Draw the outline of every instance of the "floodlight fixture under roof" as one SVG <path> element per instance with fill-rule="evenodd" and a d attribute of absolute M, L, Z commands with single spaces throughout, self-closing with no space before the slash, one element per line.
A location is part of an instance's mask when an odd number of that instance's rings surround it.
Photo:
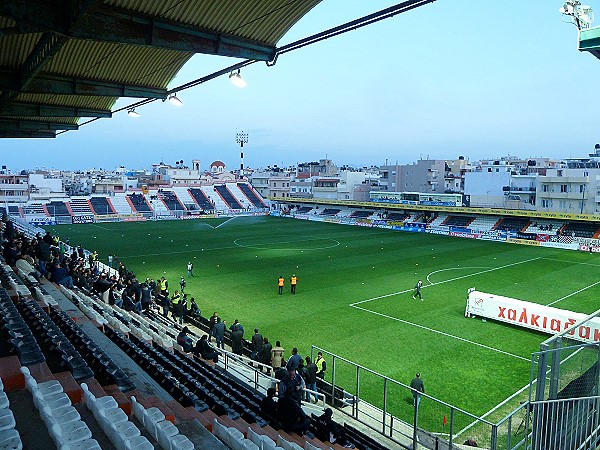
<path fill-rule="evenodd" d="M 141 116 L 141 114 L 136 111 L 135 108 L 129 108 L 127 112 L 130 117 L 137 118 Z"/>
<path fill-rule="evenodd" d="M 236 86 L 240 88 L 243 88 L 247 86 L 247 82 L 241 77 L 240 69 L 237 69 L 237 71 L 232 71 L 229 76 L 230 81 Z"/>
<path fill-rule="evenodd" d="M 179 107 L 183 106 L 183 102 L 178 98 L 176 93 L 173 93 L 168 96 L 168 101 L 173 105 Z"/>

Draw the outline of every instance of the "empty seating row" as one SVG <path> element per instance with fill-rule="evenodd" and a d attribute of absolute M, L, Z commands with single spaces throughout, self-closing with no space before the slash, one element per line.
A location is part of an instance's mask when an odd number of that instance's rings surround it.
<path fill-rule="evenodd" d="M 0 449 L 4 449 L 19 450 L 23 448 L 23 444 L 17 430 L 15 429 L 16 423 L 14 416 L 10 408 L 10 403 L 8 397 L 4 391 L 4 386 L 0 378 Z"/>
<path fill-rule="evenodd" d="M 95 196 L 90 198 L 90 203 L 93 209 L 95 214 L 102 215 L 108 215 L 115 214 L 115 212 L 109 203 L 107 198 L 103 196 Z"/>
<path fill-rule="evenodd" d="M 561 231 L 562 235 L 575 237 L 592 238 L 599 231 L 599 227 L 598 223 L 592 222 L 569 222 Z"/>
<path fill-rule="evenodd" d="M 158 195 L 162 200 L 165 204 L 168 209 L 172 211 L 181 211 L 185 209 L 174 192 L 168 191 L 159 190 Z"/>
<path fill-rule="evenodd" d="M 164 366 L 164 361 L 153 359 L 154 355 L 150 355 L 145 351 L 150 347 L 146 343 L 146 347 L 142 348 L 134 343 L 120 332 L 108 327 L 105 330 L 105 334 L 120 348 L 137 364 L 156 381 L 176 400 L 185 407 L 192 406 L 199 411 L 207 410 L 209 407 L 184 385 L 179 382 L 170 372 L 173 368 Z M 143 341 L 137 341 L 138 344 Z"/>
<path fill-rule="evenodd" d="M 207 198 L 205 194 L 201 189 L 197 188 L 190 188 L 189 190 L 190 194 L 198 204 L 200 208 L 206 211 L 211 211 L 215 209 L 214 204 Z"/>
<path fill-rule="evenodd" d="M 326 208 L 320 214 L 320 215 L 327 216 L 334 216 L 338 214 L 341 210 L 342 209 Z"/>
<path fill-rule="evenodd" d="M 0 344 L 0 354 L 6 356 L 13 352 L 17 354 L 22 365 L 29 365 L 39 363 L 46 360 L 40 348 L 29 327 L 10 298 L 5 290 L 0 288 L 0 320 L 2 324 L 2 332 L 3 338 Z M 11 346 L 8 350 L 4 345 L 5 342 L 9 342 Z"/>
<path fill-rule="evenodd" d="M 306 214 L 312 210 L 313 208 L 314 207 L 309 207 L 305 206 L 300 208 L 294 213 L 299 214 Z"/>
<path fill-rule="evenodd" d="M 441 224 L 446 226 L 460 228 L 467 228 L 469 224 L 475 219 L 471 216 L 448 216 L 448 218 Z"/>
<path fill-rule="evenodd" d="M 375 211 L 368 211 L 360 210 L 356 210 L 351 213 L 349 217 L 363 219 L 368 217 L 375 213 L 373 212 Z"/>
<path fill-rule="evenodd" d="M 94 376 L 94 373 L 66 335 L 60 329 L 36 301 L 29 299 L 22 299 L 17 306 L 23 317 L 33 331 L 37 341 L 43 351 L 49 366 L 53 372 L 61 372 L 65 366 L 71 372 L 75 380 L 81 381 Z"/>
<path fill-rule="evenodd" d="M 49 213 L 51 217 L 67 216 L 71 216 L 71 214 L 65 203 L 61 201 L 51 201 L 46 206 Z"/>
<path fill-rule="evenodd" d="M 130 198 L 131 203 L 137 212 L 151 212 L 151 210 L 143 194 L 135 193 L 131 193 L 133 194 L 128 194 L 129 200 Z"/>
<path fill-rule="evenodd" d="M 72 197 L 69 203 L 72 211 L 75 215 L 94 214 L 87 199 L 85 198 L 80 198 Z"/>
<path fill-rule="evenodd" d="M 165 450 L 194 450 L 194 445 L 185 435 L 181 434 L 175 425 L 166 419 L 164 414 L 157 407 L 146 408 L 132 395 L 131 400 L 133 413 L 138 421 L 159 444 Z"/>
<path fill-rule="evenodd" d="M 530 221 L 528 218 L 512 217 L 505 217 L 507 218 L 502 218 L 500 222 L 496 227 L 497 230 L 512 231 L 519 232 L 523 230 L 528 226 Z"/>
<path fill-rule="evenodd" d="M 83 390 L 85 403 L 87 407 L 92 413 L 104 432 L 115 446 L 117 450 L 127 450 L 131 449 L 142 450 L 152 450 L 155 446 L 144 436 L 142 436 L 140 430 L 129 419 L 127 415 L 118 405 L 116 401 L 112 396 L 108 396 L 96 398 L 90 391 L 87 385 L 84 382 L 81 386 Z M 165 447 L 169 450 L 171 447 Z"/>
<path fill-rule="evenodd" d="M 266 207 L 263 201 L 247 183 L 237 183 L 237 186 L 248 199 L 254 207 L 259 208 L 264 208 Z"/>
<path fill-rule="evenodd" d="M 135 389 L 135 385 L 130 379 L 106 353 L 69 317 L 67 313 L 55 307 L 50 307 L 50 316 L 63 332 L 78 349 L 82 356 L 96 375 L 96 379 L 103 385 L 116 384 L 123 393 Z"/>
<path fill-rule="evenodd" d="M 215 185 L 214 188 L 215 190 L 221 197 L 230 209 L 245 209 L 232 194 L 229 190 L 226 185 Z"/>
<path fill-rule="evenodd" d="M 86 423 L 82 421 L 79 412 L 72 406 L 71 401 L 58 380 L 47 381 L 39 384 L 25 366 L 21 370 L 25 377 L 26 387 L 32 395 L 34 403 L 47 427 L 57 447 L 61 449 L 75 448 L 96 449 L 102 449 L 97 441 L 92 438 L 92 433 Z"/>

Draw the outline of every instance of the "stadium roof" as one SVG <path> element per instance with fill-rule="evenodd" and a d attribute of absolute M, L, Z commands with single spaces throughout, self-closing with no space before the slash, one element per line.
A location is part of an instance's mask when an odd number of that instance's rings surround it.
<path fill-rule="evenodd" d="M 119 97 L 146 99 L 167 99 L 168 85 L 185 63 L 196 53 L 216 55 L 260 61 L 271 61 L 276 55 L 276 44 L 290 28 L 321 0 L 286 1 L 268 0 L 1 0 L 0 5 L 0 138 L 27 137 L 55 137 L 61 130 L 77 130 L 80 117 L 111 117 L 111 109 Z"/>

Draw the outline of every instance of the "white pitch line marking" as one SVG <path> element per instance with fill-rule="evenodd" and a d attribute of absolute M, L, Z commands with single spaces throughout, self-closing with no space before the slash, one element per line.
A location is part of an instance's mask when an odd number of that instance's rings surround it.
<path fill-rule="evenodd" d="M 230 221 L 236 218 L 234 217 L 232 217 L 228 219 L 215 227 L 212 228 L 217 229 L 221 226 L 224 225 Z"/>
<path fill-rule="evenodd" d="M 555 304 L 561 301 L 579 293 L 597 285 L 600 284 L 600 280 L 588 286 L 578 290 L 559 299 L 549 303 L 545 306 L 550 306 Z"/>
<path fill-rule="evenodd" d="M 530 358 L 527 358 L 517 355 L 498 349 L 473 341 L 441 331 L 411 322 L 391 316 L 354 305 L 350 305 L 354 308 L 390 319 L 409 325 L 428 331 L 430 331 L 441 335 L 459 340 L 468 343 L 490 350 L 509 356 L 530 362 Z"/>
<path fill-rule="evenodd" d="M 595 264 L 583 262 L 579 262 L 567 260 L 560 259 L 556 258 L 542 257 L 542 259 L 554 261 L 567 263 L 572 264 L 584 265 L 596 267 L 600 267 L 600 265 L 599 264 Z"/>
<path fill-rule="evenodd" d="M 483 271 L 465 275 L 434 283 L 422 287 L 425 288 L 438 285 L 443 284 L 454 281 L 487 273 L 498 270 L 517 265 L 526 263 L 540 259 L 542 257 L 538 257 L 514 263 L 509 264 L 495 268 L 488 269 Z M 410 288 L 405 290 L 376 297 L 356 302 L 349 305 L 349 306 L 353 306 L 372 301 L 401 294 L 407 293 L 413 291 L 414 288 Z"/>
<path fill-rule="evenodd" d="M 431 282 L 429 278 L 432 275 L 441 272 L 452 270 L 474 269 L 488 269 L 488 267 L 453 267 L 451 268 L 442 269 L 429 273 L 426 278 L 426 279 L 429 283 L 429 284 L 433 285 L 434 283 Z"/>

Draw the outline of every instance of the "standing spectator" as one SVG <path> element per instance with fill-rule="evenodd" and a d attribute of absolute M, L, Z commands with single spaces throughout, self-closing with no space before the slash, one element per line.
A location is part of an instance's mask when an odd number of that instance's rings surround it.
<path fill-rule="evenodd" d="M 12 222 L 7 214 L 3 214 L 2 219 L 2 221 L 4 225 L 3 236 L 3 240 L 6 241 L 10 241 L 14 238 L 15 232 L 15 230 L 13 222 Z"/>
<path fill-rule="evenodd" d="M 185 304 L 185 295 L 184 293 L 184 297 L 177 297 L 179 298 L 173 300 L 173 318 L 176 322 L 179 321 L 180 325 L 182 325 L 186 307 Z"/>
<path fill-rule="evenodd" d="M 293 369 L 297 369 L 300 365 L 300 361 L 302 361 L 302 357 L 298 354 L 298 350 L 295 346 L 292 350 L 292 354 L 288 360 L 286 366 L 287 370 Z"/>
<path fill-rule="evenodd" d="M 261 350 L 260 353 L 259 360 L 262 364 L 269 365 L 271 364 L 271 357 L 272 345 L 269 341 L 267 337 L 264 337 L 263 341 L 263 345 Z"/>
<path fill-rule="evenodd" d="M 161 277 L 159 285 L 160 285 L 160 291 L 162 295 L 164 295 L 168 296 L 168 282 L 165 278 L 164 276 L 162 277 Z"/>
<path fill-rule="evenodd" d="M 296 294 L 297 278 L 295 274 L 293 274 L 290 280 L 291 288 L 291 294 Z"/>
<path fill-rule="evenodd" d="M 294 367 L 287 370 L 287 375 L 283 377 L 279 384 L 279 397 L 280 399 L 287 394 L 288 389 L 291 389 L 291 395 L 296 403 L 300 404 L 304 394 L 305 383 L 303 379 Z"/>
<path fill-rule="evenodd" d="M 196 302 L 194 297 L 191 297 L 190 301 L 190 305 L 189 316 L 194 319 L 199 320 L 201 316 L 201 311 L 198 306 Z"/>
<path fill-rule="evenodd" d="M 211 337 L 215 337 L 215 326 L 220 320 L 218 316 L 218 313 L 215 311 L 209 320 L 210 324 L 210 329 L 209 333 L 208 342 L 211 342 Z"/>
<path fill-rule="evenodd" d="M 260 411 L 264 414 L 263 418 L 271 420 L 275 420 L 277 416 L 277 402 L 275 402 L 274 397 L 276 393 L 276 389 L 272 387 L 267 389 L 267 393 L 265 397 L 261 400 L 260 407 Z"/>
<path fill-rule="evenodd" d="M 284 354 L 285 350 L 281 346 L 281 345 L 280 341 L 276 341 L 275 347 L 271 350 L 271 357 L 272 367 L 276 370 L 280 368 L 284 363 Z"/>
<path fill-rule="evenodd" d="M 419 279 L 415 286 L 415 291 L 412 297 L 414 299 L 415 299 L 417 295 L 419 297 L 422 302 L 423 300 L 421 293 L 421 289 L 423 285 L 423 284 L 422 280 Z"/>
<path fill-rule="evenodd" d="M 111 268 L 113 268 L 113 260 L 114 262 L 113 255 L 111 254 L 109 254 L 107 258 L 108 262 L 108 266 Z"/>
<path fill-rule="evenodd" d="M 319 351 L 317 354 L 317 359 L 316 357 L 315 363 L 317 367 L 317 377 L 321 378 L 322 379 L 324 378 L 324 374 L 326 370 L 326 363 L 324 359 L 323 358 L 322 352 Z"/>
<path fill-rule="evenodd" d="M 189 277 L 193 277 L 193 266 L 192 262 L 188 262 L 187 267 L 187 276 Z"/>
<path fill-rule="evenodd" d="M 284 284 L 284 279 L 282 275 L 280 275 L 280 276 L 278 279 L 278 294 L 282 296 Z"/>
<path fill-rule="evenodd" d="M 235 319 L 233 324 L 229 327 L 230 331 L 233 331 L 233 329 L 236 325 L 244 334 L 244 328 L 242 324 L 240 323 L 238 319 Z"/>
<path fill-rule="evenodd" d="M 171 301 L 169 297 L 167 295 L 163 295 L 160 291 L 157 295 L 157 302 L 161 302 L 160 303 L 163 309 L 163 315 L 166 319 L 168 316 L 169 310 L 171 305 Z"/>
<path fill-rule="evenodd" d="M 251 359 L 258 361 L 258 355 L 262 348 L 263 344 L 263 336 L 259 333 L 259 329 L 255 327 L 254 332 L 254 334 L 251 339 Z"/>
<path fill-rule="evenodd" d="M 151 299 L 151 292 L 150 288 L 147 283 L 148 282 L 144 282 L 141 286 L 141 303 L 143 311 L 148 312 L 150 307 Z"/>
<path fill-rule="evenodd" d="M 243 331 L 241 330 L 239 325 L 232 325 L 232 329 L 230 337 L 231 337 L 232 352 L 238 355 L 242 355 L 243 349 Z"/>
<path fill-rule="evenodd" d="M 412 390 L 414 402 L 413 403 L 415 407 L 418 407 L 420 400 L 420 394 L 425 392 L 424 384 L 421 378 L 421 374 L 417 372 L 415 378 L 411 381 L 410 386 Z"/>
<path fill-rule="evenodd" d="M 183 294 L 185 290 L 186 284 L 186 282 L 183 276 L 182 276 L 180 280 L 180 286 L 182 295 Z"/>
<path fill-rule="evenodd" d="M 306 377 L 305 381 L 306 385 L 306 389 L 317 392 L 316 379 L 317 367 L 315 363 L 312 362 L 310 356 L 305 356 L 306 364 L 305 369 Z M 306 395 L 306 401 L 310 403 L 310 394 L 307 390 Z M 313 394 L 314 396 L 314 403 L 318 403 L 318 398 L 317 394 Z"/>
<path fill-rule="evenodd" d="M 217 348 L 225 349 L 224 348 L 224 343 L 223 338 L 224 340 L 225 327 L 226 323 L 219 318 L 218 318 L 217 322 L 214 326 L 213 328 L 214 330 L 214 334 Z"/>

